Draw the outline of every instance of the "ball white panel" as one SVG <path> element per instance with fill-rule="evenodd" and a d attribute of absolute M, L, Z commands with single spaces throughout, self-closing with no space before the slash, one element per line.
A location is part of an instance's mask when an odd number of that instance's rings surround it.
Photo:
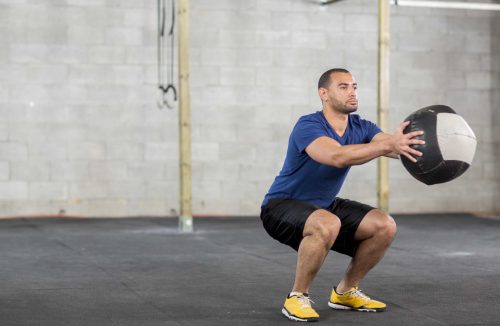
<path fill-rule="evenodd" d="M 465 162 L 471 164 L 474 156 L 477 142 L 474 133 L 465 120 L 460 115 L 449 113 L 440 113 L 437 115 L 436 130 L 439 147 L 444 160 L 456 160 Z"/>

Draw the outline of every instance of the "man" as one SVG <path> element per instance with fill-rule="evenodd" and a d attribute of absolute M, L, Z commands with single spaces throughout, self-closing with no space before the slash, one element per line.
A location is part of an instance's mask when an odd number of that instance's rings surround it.
<path fill-rule="evenodd" d="M 315 321 L 319 319 L 317 312 L 312 308 L 308 293 L 311 283 L 331 249 L 353 257 L 339 285 L 333 288 L 328 304 L 331 308 L 364 311 L 385 311 L 385 303 L 371 299 L 358 289 L 359 283 L 369 271 L 381 260 L 396 234 L 396 223 L 386 212 L 358 202 L 336 197 L 351 166 L 362 164 L 381 156 L 397 157 L 402 154 L 415 162 L 415 156 L 422 156 L 421 152 L 415 150 L 409 145 L 425 143 L 413 137 L 424 134 L 420 130 L 403 135 L 403 130 L 408 123 L 402 123 L 393 135 L 382 132 L 376 125 L 352 113 L 358 109 L 357 84 L 349 71 L 337 68 L 326 71 L 320 78 L 318 84 L 318 93 L 323 105 L 323 110 L 299 118 L 290 136 L 287 153 L 283 168 L 275 179 L 262 204 L 261 217 L 265 229 L 275 239 L 290 246 L 298 252 L 295 280 L 292 290 L 286 298 L 282 312 L 289 319 L 297 321 Z"/>

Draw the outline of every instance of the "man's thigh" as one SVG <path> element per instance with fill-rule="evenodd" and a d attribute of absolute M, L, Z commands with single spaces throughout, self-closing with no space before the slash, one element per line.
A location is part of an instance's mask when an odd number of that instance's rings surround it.
<path fill-rule="evenodd" d="M 328 209 L 331 212 L 339 218 L 341 222 L 341 227 L 337 238 L 332 247 L 332 250 L 353 257 L 356 252 L 359 242 L 356 238 L 356 231 L 367 214 L 374 209 L 372 206 L 351 200 L 337 197 Z"/>

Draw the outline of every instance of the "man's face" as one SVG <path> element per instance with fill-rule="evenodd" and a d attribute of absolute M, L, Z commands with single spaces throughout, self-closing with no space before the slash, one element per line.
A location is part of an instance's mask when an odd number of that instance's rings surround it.
<path fill-rule="evenodd" d="M 329 87 L 325 89 L 320 88 L 320 96 L 324 102 L 333 109 L 339 112 L 347 114 L 356 111 L 358 107 L 357 90 L 357 84 L 352 75 L 348 73 L 337 72 L 330 75 L 330 79 L 331 81 Z"/>

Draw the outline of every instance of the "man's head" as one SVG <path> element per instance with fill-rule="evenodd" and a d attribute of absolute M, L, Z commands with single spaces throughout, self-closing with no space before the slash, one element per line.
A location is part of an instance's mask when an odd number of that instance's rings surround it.
<path fill-rule="evenodd" d="M 356 111 L 358 107 L 357 90 L 357 84 L 352 75 L 348 70 L 341 68 L 334 68 L 323 73 L 318 82 L 318 93 L 322 101 L 324 108 L 329 108 L 341 113 L 347 114 Z"/>

